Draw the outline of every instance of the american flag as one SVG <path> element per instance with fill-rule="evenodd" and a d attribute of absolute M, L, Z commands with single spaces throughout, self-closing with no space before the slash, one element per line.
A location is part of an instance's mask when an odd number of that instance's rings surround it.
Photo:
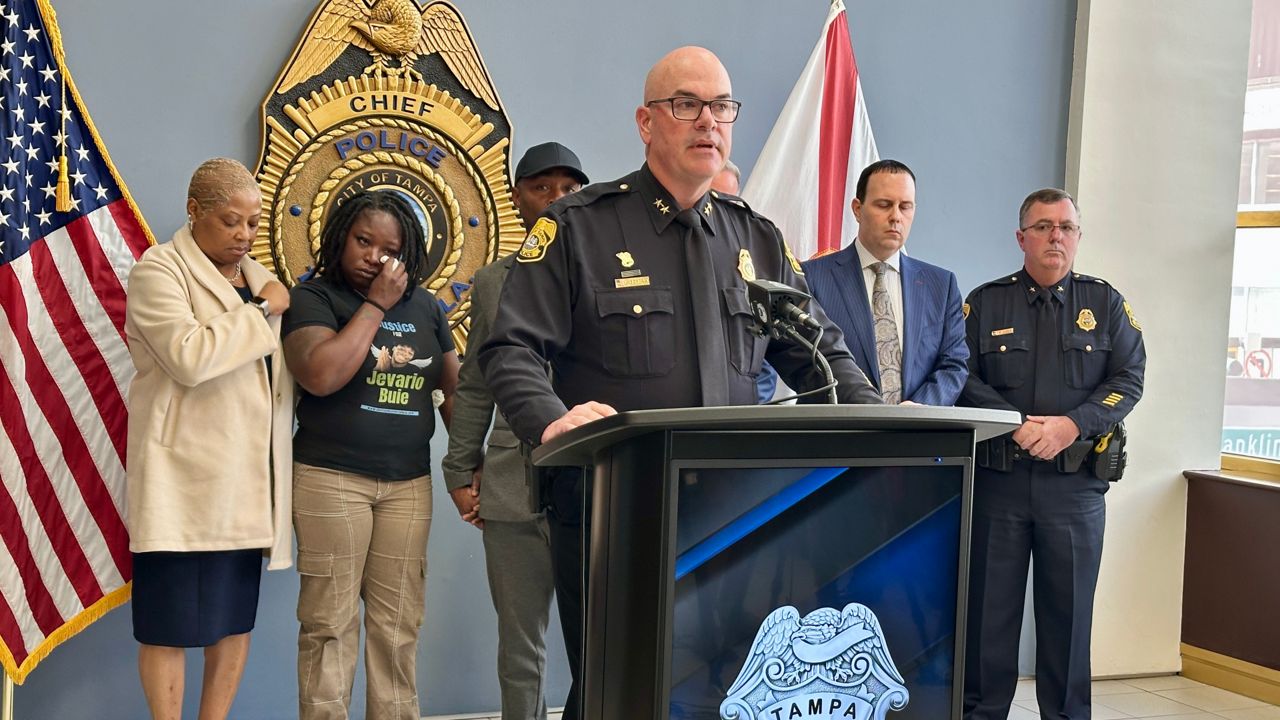
<path fill-rule="evenodd" d="M 124 514 L 127 391 L 134 372 L 124 337 L 125 288 L 129 269 L 153 240 L 114 169 L 62 62 L 61 40 L 49 0 L 0 0 L 0 480 L 0 663 L 18 684 L 51 649 L 127 599 L 132 572 Z M 66 156 L 69 211 L 58 211 L 59 160 Z"/>

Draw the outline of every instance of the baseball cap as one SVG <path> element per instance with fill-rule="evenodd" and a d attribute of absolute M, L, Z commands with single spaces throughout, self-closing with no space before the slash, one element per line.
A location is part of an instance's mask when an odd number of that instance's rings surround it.
<path fill-rule="evenodd" d="M 589 184 L 589 179 L 583 171 L 578 156 L 568 148 L 558 142 L 546 142 L 529 148 L 517 164 L 514 178 L 517 182 L 523 178 L 537 175 L 558 167 L 564 168 L 583 185 Z"/>

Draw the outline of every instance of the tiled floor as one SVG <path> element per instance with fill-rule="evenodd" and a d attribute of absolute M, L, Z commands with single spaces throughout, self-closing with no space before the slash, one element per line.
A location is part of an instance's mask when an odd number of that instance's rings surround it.
<path fill-rule="evenodd" d="M 1097 681 L 1093 683 L 1093 720 L 1112 720 L 1128 718 L 1158 718 L 1165 720 L 1280 720 L 1280 708 L 1247 697 L 1209 686 L 1178 676 L 1155 677 Z M 1009 720 L 1039 720 L 1033 680 L 1021 680 Z"/>
<path fill-rule="evenodd" d="M 1130 718 L 1157 718 L 1164 720 L 1280 720 L 1280 708 L 1240 695 L 1209 686 L 1178 676 L 1155 677 L 1097 681 L 1093 683 L 1093 720 L 1114 720 Z M 1015 704 L 1007 720 L 1039 720 L 1033 680 L 1021 680 L 1015 698 Z M 467 715 L 427 720 L 500 720 L 498 715 Z M 549 716 L 549 720 L 561 720 L 557 711 Z"/>
<path fill-rule="evenodd" d="M 434 716 L 428 716 L 421 719 L 423 720 L 501 720 L 500 715 L 496 714 L 466 714 L 462 715 Z M 557 708 L 549 712 L 547 720 L 561 720 L 561 708 Z"/>

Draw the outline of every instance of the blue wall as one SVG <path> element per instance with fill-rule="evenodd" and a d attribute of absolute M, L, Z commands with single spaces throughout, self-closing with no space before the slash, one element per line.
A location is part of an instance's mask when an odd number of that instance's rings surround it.
<path fill-rule="evenodd" d="M 956 270 L 963 290 L 1018 266 L 1020 259 L 1013 236 L 1017 205 L 1032 188 L 1063 183 L 1075 5 L 1074 0 L 983 0 L 967 3 L 909 0 L 848 0 L 850 26 L 870 115 L 882 155 L 907 161 L 919 177 L 919 209 L 909 245 L 911 254 Z M 632 119 L 647 68 L 663 53 L 682 44 L 704 44 L 721 55 L 745 109 L 735 128 L 734 160 L 748 173 L 816 39 L 828 9 L 825 0 L 658 1 L 628 4 L 567 0 L 514 3 L 458 0 L 514 124 L 516 156 L 531 144 L 557 138 L 576 149 L 594 179 L 611 179 L 639 166 L 643 154 Z M 116 2 L 55 0 L 71 70 L 106 145 L 156 235 L 166 239 L 183 219 L 184 190 L 192 168 L 211 155 L 230 155 L 255 163 L 260 140 L 258 107 L 317 4 L 311 0 L 219 0 L 215 2 Z M 436 484 L 436 520 L 431 536 L 426 625 L 419 660 L 420 687 L 427 715 L 496 709 L 495 636 L 478 534 L 457 520 L 442 485 Z M 146 717 L 127 607 L 111 614 L 56 650 L 16 692 L 17 718 L 101 719 Z M 267 574 L 249 664 L 232 716 L 258 719 L 295 717 L 296 578 L 292 570 Z M 561 704 L 568 678 L 554 627 L 550 688 L 552 705 Z M 189 654 L 187 716 L 195 715 L 200 664 L 198 654 Z M 355 717 L 362 715 L 362 678 L 357 678 Z M 445 440 L 438 436 L 433 448 L 438 461 Z"/>

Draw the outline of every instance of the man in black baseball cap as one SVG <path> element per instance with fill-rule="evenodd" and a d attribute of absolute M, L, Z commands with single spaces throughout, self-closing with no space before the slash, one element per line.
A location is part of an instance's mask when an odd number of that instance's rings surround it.
<path fill-rule="evenodd" d="M 557 569 L 563 573 L 581 572 L 577 554 L 559 563 L 553 561 L 548 518 L 541 508 L 532 507 L 520 446 L 501 414 L 494 418 L 494 404 L 478 365 L 468 356 L 459 373 L 448 452 L 441 464 L 445 481 L 461 519 L 481 528 L 487 573 L 498 622 L 499 649 L 498 666 L 502 720 L 541 720 L 547 718 L 545 687 L 546 646 L 544 637 L 549 620 Z M 517 164 L 512 198 L 527 229 L 531 228 L 543 210 L 564 195 L 575 192 L 589 182 L 576 155 L 560 143 L 550 142 L 531 147 Z M 472 291 L 470 347 L 478 348 L 488 336 L 500 300 L 502 287 L 516 256 L 510 255 L 478 270 Z M 566 601 L 560 615 L 580 628 L 581 603 Z M 576 641 L 566 651 L 576 668 L 580 644 Z"/>
<path fill-rule="evenodd" d="M 544 209 L 560 197 L 577 191 L 590 182 L 576 154 L 568 148 L 558 142 L 546 142 L 529 148 L 516 166 L 512 199 L 519 212 L 527 231 Z"/>

